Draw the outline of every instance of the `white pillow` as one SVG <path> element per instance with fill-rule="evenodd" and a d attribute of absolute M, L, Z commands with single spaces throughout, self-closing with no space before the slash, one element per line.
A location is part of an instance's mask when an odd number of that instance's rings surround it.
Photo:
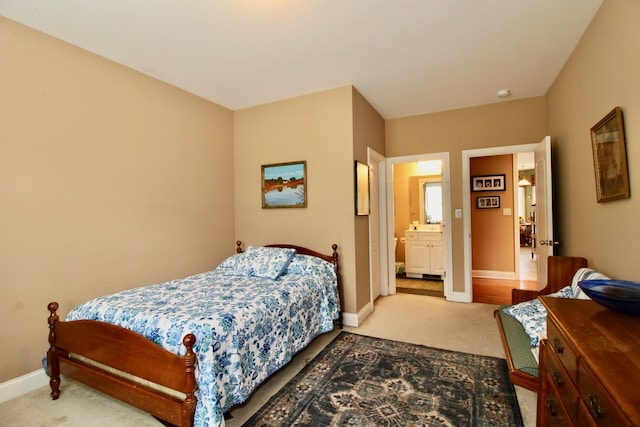
<path fill-rule="evenodd" d="M 586 295 L 578 285 L 579 282 L 585 280 L 611 280 L 610 278 L 590 268 L 580 268 L 574 275 L 572 279 L 571 288 L 573 293 L 573 297 L 579 299 L 592 299 Z"/>

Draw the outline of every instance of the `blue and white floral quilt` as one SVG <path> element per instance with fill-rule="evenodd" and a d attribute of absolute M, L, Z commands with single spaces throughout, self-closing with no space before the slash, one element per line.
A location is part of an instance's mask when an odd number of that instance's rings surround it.
<path fill-rule="evenodd" d="M 258 385 L 289 361 L 295 353 L 307 346 L 316 336 L 333 329 L 333 320 L 338 318 L 339 308 L 336 273 L 332 264 L 315 257 L 292 254 L 292 258 L 276 280 L 243 273 L 239 266 L 245 255 L 237 254 L 227 259 L 215 270 L 186 278 L 134 289 L 94 299 L 75 308 L 68 314 L 67 320 L 92 319 L 118 325 L 134 331 L 172 352 L 183 355 L 186 350 L 182 344 L 183 337 L 190 332 L 198 338 L 194 350 L 197 355 L 197 403 L 194 426 L 215 426 L 224 425 L 223 413 L 235 405 L 244 402 Z"/>

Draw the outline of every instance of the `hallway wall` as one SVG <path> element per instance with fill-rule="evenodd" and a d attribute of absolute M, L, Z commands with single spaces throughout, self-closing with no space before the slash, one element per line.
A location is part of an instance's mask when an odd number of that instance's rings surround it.
<path fill-rule="evenodd" d="M 538 143 L 546 134 L 546 110 L 544 96 L 520 100 L 504 101 L 493 104 L 470 108 L 389 120 L 386 123 L 386 154 L 388 158 L 443 152 L 448 152 L 450 156 L 451 188 L 451 210 L 462 209 L 462 150 L 523 144 Z M 453 290 L 457 292 L 464 292 L 464 244 L 462 219 L 453 218 L 451 230 L 452 234 Z"/>

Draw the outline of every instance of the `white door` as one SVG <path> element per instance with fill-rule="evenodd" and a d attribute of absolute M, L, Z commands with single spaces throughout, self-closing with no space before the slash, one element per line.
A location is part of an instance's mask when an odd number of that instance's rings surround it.
<path fill-rule="evenodd" d="M 384 184 L 386 177 L 386 170 L 385 168 L 386 158 L 368 146 L 367 152 L 370 175 L 370 214 L 369 218 L 370 276 L 370 299 L 371 309 L 373 312 L 375 299 L 382 295 L 388 295 L 388 266 L 387 264 L 388 252 L 386 209 L 386 188 Z"/>
<path fill-rule="evenodd" d="M 380 229 L 379 191 L 378 178 L 378 163 L 369 164 L 370 200 L 370 208 L 369 223 L 370 231 L 369 235 L 370 255 L 370 274 L 371 296 L 371 301 L 375 301 L 381 294 L 380 253 L 380 245 L 379 232 L 376 231 Z"/>
<path fill-rule="evenodd" d="M 552 186 L 551 155 L 551 148 L 550 137 L 546 136 L 537 146 L 535 152 L 535 174 L 536 184 L 535 188 L 536 196 L 536 213 L 535 232 L 538 287 L 541 288 L 547 285 L 547 258 L 553 255 L 554 251 L 554 245 L 559 244 L 554 240 L 553 231 Z"/>

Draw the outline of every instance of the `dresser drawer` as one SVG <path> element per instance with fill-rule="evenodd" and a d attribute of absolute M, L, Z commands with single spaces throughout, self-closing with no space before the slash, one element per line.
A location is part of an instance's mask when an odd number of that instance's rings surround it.
<path fill-rule="evenodd" d="M 577 373 L 578 375 L 577 357 L 575 351 L 567 344 L 567 340 L 560 332 L 558 328 L 553 321 L 548 321 L 547 330 L 548 343 L 550 347 L 550 351 L 554 353 L 557 357 L 557 359 L 563 367 L 569 377 L 574 384 L 577 384 Z"/>
<path fill-rule="evenodd" d="M 598 426 L 604 426 L 619 427 L 632 425 L 609 394 L 598 380 L 596 376 L 583 360 L 579 366 L 579 393 L 587 408 L 590 415 Z M 581 421 L 581 425 L 590 425 L 592 424 L 584 423 Z"/>
<path fill-rule="evenodd" d="M 578 421 L 577 426 L 582 427 L 598 427 L 596 420 L 592 416 L 584 401 L 580 400 L 579 404 L 578 417 Z"/>
<path fill-rule="evenodd" d="M 562 366 L 555 352 L 551 346 L 547 345 L 545 348 L 546 353 L 546 362 L 547 380 L 554 385 L 555 392 L 562 402 L 569 418 L 573 423 L 577 423 L 578 417 L 578 404 L 579 396 L 578 391 L 572 382 L 567 373 Z"/>
<path fill-rule="evenodd" d="M 405 232 L 405 240 L 417 241 L 419 233 L 417 232 Z"/>
<path fill-rule="evenodd" d="M 544 408 L 541 409 L 546 413 L 544 414 L 538 414 L 538 425 L 564 427 L 571 426 L 572 424 L 562 405 L 561 400 L 552 387 L 549 387 L 544 398 Z M 548 377 L 547 381 L 551 381 Z"/>

